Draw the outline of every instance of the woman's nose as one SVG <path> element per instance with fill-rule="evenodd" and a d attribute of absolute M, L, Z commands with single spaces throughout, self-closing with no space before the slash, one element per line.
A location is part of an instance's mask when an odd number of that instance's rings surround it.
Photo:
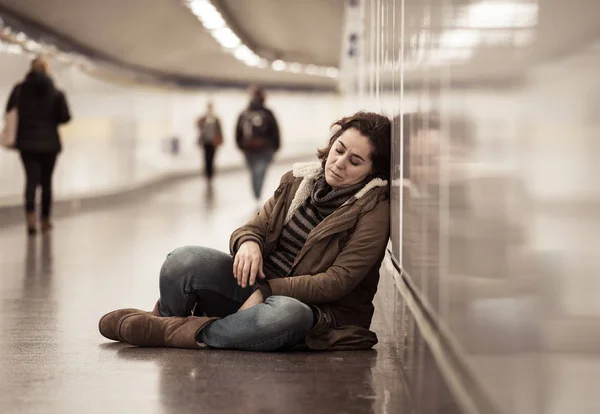
<path fill-rule="evenodd" d="M 342 157 L 338 157 L 335 163 L 336 168 L 341 169 L 345 168 L 345 159 L 342 155 Z"/>

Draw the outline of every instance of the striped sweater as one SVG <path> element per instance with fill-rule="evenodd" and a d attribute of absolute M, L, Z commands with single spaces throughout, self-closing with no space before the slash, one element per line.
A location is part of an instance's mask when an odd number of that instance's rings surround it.
<path fill-rule="evenodd" d="M 263 267 L 267 279 L 287 276 L 291 270 L 294 262 L 310 233 L 317 225 L 365 186 L 365 181 L 347 188 L 333 189 L 326 183 L 325 177 L 321 176 L 316 181 L 310 195 L 294 213 L 283 229 L 279 239 L 277 248 L 265 259 Z"/>

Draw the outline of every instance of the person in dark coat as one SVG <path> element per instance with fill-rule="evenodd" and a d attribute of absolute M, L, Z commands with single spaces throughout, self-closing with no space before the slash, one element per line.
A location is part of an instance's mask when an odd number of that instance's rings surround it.
<path fill-rule="evenodd" d="M 25 207 L 28 233 L 33 236 L 37 231 L 36 225 L 35 200 L 37 187 L 41 187 L 41 227 L 43 232 L 49 231 L 52 227 L 51 221 L 52 189 L 52 176 L 57 156 L 62 149 L 58 129 L 58 125 L 70 122 L 71 116 L 64 93 L 57 89 L 49 75 L 48 63 L 44 58 L 38 57 L 32 61 L 31 68 L 24 81 L 16 85 L 11 92 L 6 108 L 7 113 L 16 106 L 18 111 L 18 123 L 15 147 L 20 153 L 26 176 L 25 197 Z"/>
<path fill-rule="evenodd" d="M 254 86 L 251 89 L 251 100 L 249 106 L 239 115 L 236 130 L 236 139 L 237 145 L 243 152 L 249 169 L 251 173 L 251 182 L 255 198 L 259 203 L 266 172 L 273 159 L 274 154 L 279 150 L 280 144 L 280 137 L 279 128 L 275 117 L 272 111 L 265 107 L 265 93 L 261 88 Z"/>

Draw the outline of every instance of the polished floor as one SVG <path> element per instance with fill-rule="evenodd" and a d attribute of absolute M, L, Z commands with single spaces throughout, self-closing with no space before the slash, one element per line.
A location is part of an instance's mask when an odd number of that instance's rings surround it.
<path fill-rule="evenodd" d="M 0 229 L 0 413 L 16 413 L 237 413 L 399 413 L 410 412 L 396 346 L 387 334 L 379 311 L 373 325 L 381 339 L 375 350 L 368 352 L 304 353 L 281 353 L 267 354 L 214 350 L 142 349 L 106 340 L 97 332 L 97 320 L 107 311 L 122 307 L 151 308 L 158 294 L 157 277 L 163 258 L 175 247 L 188 244 L 209 245 L 226 251 L 229 233 L 255 213 L 247 173 L 239 172 L 217 177 L 211 194 L 201 179 L 190 179 L 139 197 L 136 201 L 57 219 L 52 234 L 28 239 L 21 224 Z M 273 191 L 285 166 L 271 169 L 266 185 L 267 193 Z"/>

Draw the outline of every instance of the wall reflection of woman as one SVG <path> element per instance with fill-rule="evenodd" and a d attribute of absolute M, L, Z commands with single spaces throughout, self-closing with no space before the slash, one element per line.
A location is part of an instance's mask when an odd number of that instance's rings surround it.
<path fill-rule="evenodd" d="M 437 308 L 440 271 L 447 274 L 449 269 L 439 267 L 447 265 L 440 262 L 440 247 L 449 248 L 448 259 L 451 266 L 465 266 L 464 256 L 467 238 L 462 223 L 468 209 L 464 164 L 468 153 L 469 135 L 465 132 L 452 131 L 452 136 L 442 129 L 439 117 L 435 114 L 417 113 L 410 113 L 403 116 L 403 193 L 402 268 L 407 272 L 430 299 L 433 306 Z M 448 219 L 448 226 L 441 228 L 441 216 Z"/>

